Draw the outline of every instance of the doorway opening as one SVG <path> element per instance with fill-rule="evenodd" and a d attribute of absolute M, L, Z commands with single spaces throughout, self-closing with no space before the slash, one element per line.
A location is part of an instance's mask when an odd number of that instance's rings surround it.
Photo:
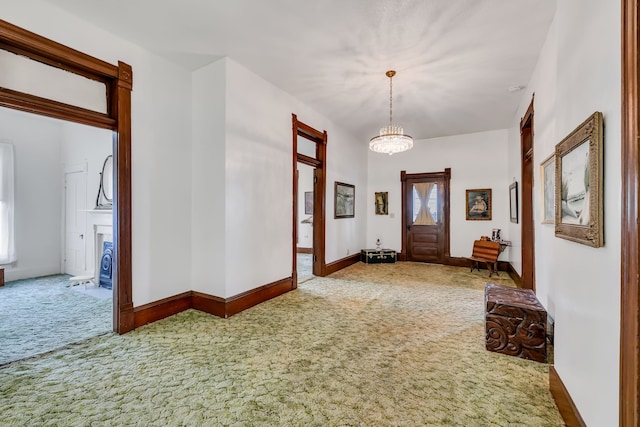
<path fill-rule="evenodd" d="M 535 293 L 535 245 L 534 226 L 533 203 L 534 158 L 533 147 L 534 134 L 533 129 L 534 119 L 533 98 L 528 108 L 520 123 L 521 139 L 522 190 L 522 223 L 521 227 L 522 245 L 522 287 L 526 289 L 532 289 Z"/>
<path fill-rule="evenodd" d="M 298 206 L 297 210 L 298 214 L 297 229 L 297 268 L 298 282 L 301 283 L 313 277 L 314 238 L 313 234 L 314 202 L 314 183 L 316 171 L 314 167 L 298 162 L 297 168 L 298 182 Z"/>
<path fill-rule="evenodd" d="M 105 113 L 56 100 L 2 87 L 0 87 L 0 106 L 113 131 L 112 141 L 114 172 L 113 176 L 114 192 L 117 196 L 113 208 L 113 328 L 115 332 L 125 333 L 134 329 L 134 319 L 132 294 L 131 181 L 131 93 L 133 86 L 133 72 L 131 66 L 123 62 L 113 65 L 4 21 L 0 19 L 0 42 L 2 49 L 29 59 L 85 78 L 105 86 L 104 99 Z"/>
<path fill-rule="evenodd" d="M 442 172 L 409 174 L 401 170 L 402 194 L 402 246 L 401 259 L 407 261 L 436 263 L 443 264 L 450 258 L 450 231 L 449 227 L 450 207 L 450 183 L 451 171 L 449 167 Z"/>
<path fill-rule="evenodd" d="M 297 287 L 298 281 L 298 256 L 300 247 L 301 254 L 305 254 L 311 264 L 311 274 L 315 276 L 326 276 L 325 249 L 325 221 L 326 153 L 327 135 L 326 131 L 321 132 L 299 121 L 296 115 L 292 113 L 293 145 L 293 243 L 292 268 L 293 288 Z M 299 245 L 300 240 L 304 238 L 305 231 L 310 238 Z"/>
<path fill-rule="evenodd" d="M 0 289 L 0 311 L 5 319 L 0 325 L 0 365 L 46 352 L 102 334 L 113 331 L 113 290 L 99 287 L 96 279 L 94 237 L 95 226 L 99 224 L 108 241 L 112 241 L 112 210 L 94 211 L 103 163 L 112 150 L 112 131 L 44 117 L 0 107 L 0 140 L 11 145 L 15 150 L 14 169 L 16 198 L 10 202 L 14 219 L 12 227 L 16 249 L 16 257 L 4 267 L 6 282 Z M 0 174 L 5 174 L 4 165 L 0 165 Z"/>

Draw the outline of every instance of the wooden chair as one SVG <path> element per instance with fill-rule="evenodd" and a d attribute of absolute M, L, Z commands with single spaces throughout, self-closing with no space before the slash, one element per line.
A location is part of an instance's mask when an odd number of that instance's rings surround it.
<path fill-rule="evenodd" d="M 479 263 L 482 262 L 486 263 L 489 273 L 490 278 L 494 272 L 497 275 L 499 275 L 497 270 L 498 258 L 500 251 L 500 243 L 486 240 L 476 240 L 474 242 L 472 256 L 468 258 L 472 263 L 471 266 L 471 273 L 475 267 L 479 272 Z"/>

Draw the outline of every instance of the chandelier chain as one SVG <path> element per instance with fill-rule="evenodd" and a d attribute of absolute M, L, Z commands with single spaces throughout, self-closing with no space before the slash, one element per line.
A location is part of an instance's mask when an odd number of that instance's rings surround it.
<path fill-rule="evenodd" d="M 390 112 L 389 117 L 390 115 L 389 123 L 391 127 L 392 123 L 392 78 L 394 77 L 390 76 L 390 97 L 389 101 L 390 105 Z"/>

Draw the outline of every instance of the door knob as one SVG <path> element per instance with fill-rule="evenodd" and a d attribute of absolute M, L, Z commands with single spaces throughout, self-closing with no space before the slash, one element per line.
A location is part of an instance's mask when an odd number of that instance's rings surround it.
<path fill-rule="evenodd" d="M 84 238 L 84 234 L 80 234 L 79 236 L 81 240 L 82 239 Z"/>

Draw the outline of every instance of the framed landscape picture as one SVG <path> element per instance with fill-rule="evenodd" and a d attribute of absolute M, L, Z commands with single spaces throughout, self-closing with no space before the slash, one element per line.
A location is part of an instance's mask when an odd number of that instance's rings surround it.
<path fill-rule="evenodd" d="M 466 220 L 491 220 L 492 216 L 492 210 L 491 189 L 468 189 L 466 192 Z"/>
<path fill-rule="evenodd" d="M 339 182 L 335 182 L 334 197 L 334 218 L 353 218 L 355 213 L 354 211 L 355 205 L 355 186 L 353 185 Z"/>
<path fill-rule="evenodd" d="M 602 166 L 603 156 L 603 120 L 601 112 L 596 112 L 579 126 L 556 146 L 555 157 L 555 236 L 593 247 L 600 247 L 604 244 L 603 233 L 603 170 Z"/>

